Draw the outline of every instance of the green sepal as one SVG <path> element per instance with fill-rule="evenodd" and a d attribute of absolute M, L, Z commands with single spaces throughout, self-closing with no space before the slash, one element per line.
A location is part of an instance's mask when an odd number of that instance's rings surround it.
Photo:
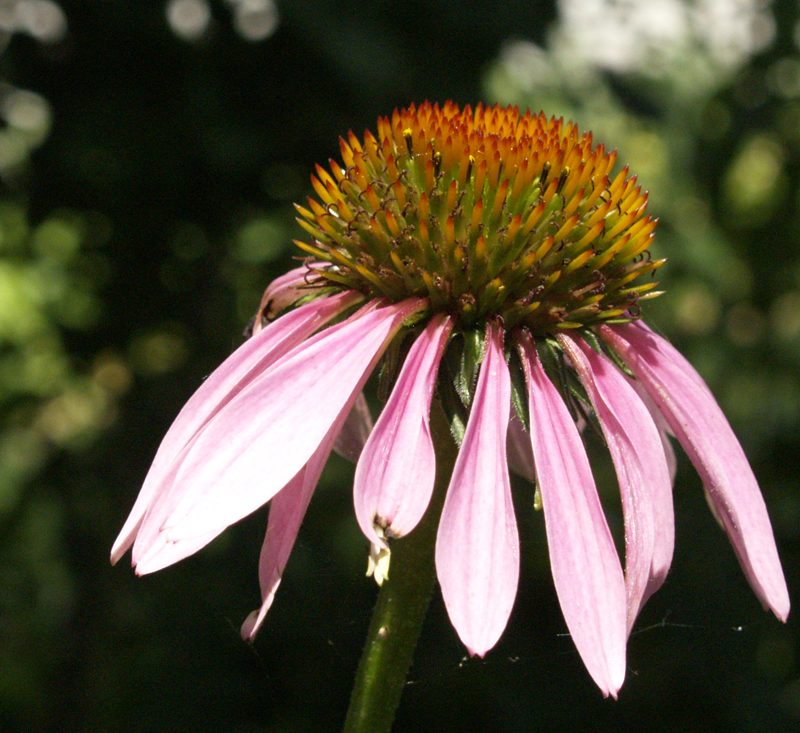
<path fill-rule="evenodd" d="M 430 311 L 426 309 L 422 310 L 416 311 L 403 321 L 403 327 L 410 328 L 425 320 L 429 319 L 431 315 Z"/>
<path fill-rule="evenodd" d="M 408 351 L 413 340 L 408 338 L 412 330 L 404 328 L 391 342 L 385 352 L 381 362 L 378 384 L 378 398 L 384 403 L 388 400 Z"/>
<path fill-rule="evenodd" d="M 511 379 L 511 395 L 512 405 L 523 426 L 527 432 L 530 432 L 530 421 L 526 382 L 519 354 L 516 348 L 506 348 L 506 359 L 508 366 Z"/>
<path fill-rule="evenodd" d="M 456 444 L 460 448 L 465 434 L 468 412 L 457 391 L 455 385 L 456 377 L 451 365 L 447 359 L 443 359 L 440 366 L 439 376 L 437 383 L 437 395 L 447 418 L 450 431 Z"/>
<path fill-rule="evenodd" d="M 450 389 L 454 391 L 466 408 L 469 404 L 469 395 L 463 396 L 459 391 L 457 385 L 458 374 L 460 373 L 463 356 L 463 343 L 464 337 L 462 332 L 458 331 L 451 336 L 440 365 L 440 374 L 439 381 L 442 386 L 445 381 L 449 383 Z"/>
<path fill-rule="evenodd" d="M 483 330 L 473 329 L 464 333 L 464 339 L 460 369 L 456 377 L 456 387 L 466 406 L 471 404 L 477 382 L 479 367 L 485 356 L 485 340 Z"/>
<path fill-rule="evenodd" d="M 484 343 L 481 330 L 472 330 L 455 333 L 449 343 L 442 364 L 447 366 L 448 373 L 451 375 L 452 385 L 463 406 L 468 409 L 471 404 L 477 380 L 479 366 L 483 358 Z"/>
<path fill-rule="evenodd" d="M 324 287 L 314 288 L 314 290 L 296 300 L 290 307 L 291 309 L 295 309 L 314 300 L 340 292 L 342 288 L 331 286 Z M 289 311 L 288 307 L 285 311 Z"/>
<path fill-rule="evenodd" d="M 587 393 L 576 373 L 567 365 L 564 352 L 557 340 L 550 338 L 545 338 L 545 348 L 539 350 L 543 365 L 551 380 L 558 390 L 572 417 L 576 422 L 581 416 L 605 443 L 605 438 Z"/>
<path fill-rule="evenodd" d="M 270 323 L 302 306 L 315 300 L 324 298 L 342 291 L 342 287 L 332 286 L 325 286 L 321 287 L 313 286 L 309 286 L 308 292 L 300 297 L 272 316 L 268 321 Z M 252 329 L 257 319 L 263 316 L 260 308 L 259 311 L 254 317 L 248 325 L 245 334 L 248 338 L 252 333 Z M 356 304 L 360 307 L 363 303 Z"/>
<path fill-rule="evenodd" d="M 605 444 L 605 437 L 598 419 L 584 386 L 575 372 L 564 363 L 565 380 L 567 392 L 567 397 L 566 401 L 574 415 L 578 415 L 582 417 L 594 432 L 600 437 L 601 441 Z"/>
<path fill-rule="evenodd" d="M 536 339 L 536 346 L 544 369 L 549 379 L 557 387 L 563 398 L 567 393 L 564 370 L 564 354 L 562 348 L 556 339 L 548 336 L 544 340 Z"/>

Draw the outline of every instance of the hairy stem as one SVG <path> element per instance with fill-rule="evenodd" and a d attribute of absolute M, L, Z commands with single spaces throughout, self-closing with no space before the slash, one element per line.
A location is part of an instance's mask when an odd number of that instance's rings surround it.
<path fill-rule="evenodd" d="M 392 726 L 433 590 L 435 579 L 434 550 L 440 515 L 457 453 L 444 413 L 437 401 L 433 403 L 431 414 L 431 430 L 437 457 L 436 481 L 432 499 L 424 518 L 407 537 L 392 541 L 389 577 L 381 587 L 371 621 L 364 650 L 360 661 L 344 727 L 344 733 L 388 733 Z"/>

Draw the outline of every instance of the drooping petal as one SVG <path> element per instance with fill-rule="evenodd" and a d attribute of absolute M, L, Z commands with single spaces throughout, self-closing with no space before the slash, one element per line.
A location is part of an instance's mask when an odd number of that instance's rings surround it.
<path fill-rule="evenodd" d="M 746 457 L 730 426 L 708 388 L 686 359 L 669 343 L 638 322 L 613 327 L 603 326 L 600 330 L 602 336 L 626 363 L 654 400 L 699 473 L 729 537 L 743 569 L 752 587 L 764 605 L 772 610 L 779 619 L 785 621 L 790 610 L 790 601 L 765 503 Z"/>
<path fill-rule="evenodd" d="M 332 446 L 345 421 L 342 416 L 349 414 L 344 410 L 309 461 L 288 484 L 275 495 L 270 503 L 268 525 L 259 560 L 259 579 L 262 598 L 262 606 L 250 614 L 242 625 L 241 634 L 243 639 L 253 640 L 260 629 L 275 596 L 301 524 L 320 477 L 330 455 Z"/>
<path fill-rule="evenodd" d="M 435 452 L 429 424 L 430 407 L 440 360 L 453 326 L 453 320 L 443 313 L 433 318 L 411 347 L 390 396 L 365 446 L 357 465 L 354 482 L 354 499 L 356 515 L 363 532 L 373 545 L 385 546 L 385 542 L 376 534 L 375 525 L 380 526 L 388 537 L 402 537 L 414 528 L 425 513 L 433 491 L 436 467 Z"/>
<path fill-rule="evenodd" d="M 373 422 L 369 407 L 363 393 L 360 392 L 333 446 L 333 450 L 338 454 L 352 463 L 356 463 L 373 428 Z"/>
<path fill-rule="evenodd" d="M 133 565 L 136 575 L 140 576 L 161 570 L 190 556 L 204 547 L 224 531 L 223 527 L 183 542 L 177 543 L 171 543 L 159 540 L 149 548 L 148 554 L 138 561 L 134 560 Z"/>
<path fill-rule="evenodd" d="M 148 553 L 161 542 L 178 543 L 232 524 L 270 500 L 309 460 L 343 409 L 352 405 L 351 399 L 359 392 L 386 347 L 408 317 L 427 305 L 425 300 L 411 299 L 375 310 L 367 307 L 346 321 L 323 331 L 290 353 L 242 389 L 197 433 L 180 457 L 180 463 L 169 490 L 161 492 L 144 519 L 135 546 Z M 144 556 L 134 556 L 138 566 L 145 560 Z"/>
<path fill-rule="evenodd" d="M 554 582 L 564 617 L 575 644 L 590 674 L 604 694 L 615 697 L 625 678 L 626 614 L 626 589 L 621 565 L 599 499 L 589 463 L 577 428 L 560 395 L 545 373 L 531 338 L 524 333 L 520 338 L 521 359 L 527 382 L 531 427 L 531 437 L 537 477 L 541 493 Z"/>
<path fill-rule="evenodd" d="M 259 558 L 259 578 L 262 600 L 261 606 L 249 614 L 243 623 L 240 632 L 243 640 L 254 640 L 263 623 L 272 604 L 301 524 L 316 486 L 305 480 L 307 467 L 303 467 L 293 479 L 274 496 L 270 503 L 268 525 Z"/>
<path fill-rule="evenodd" d="M 643 402 L 650 412 L 651 416 L 659 431 L 669 471 L 671 484 L 674 486 L 675 479 L 677 471 L 677 459 L 674 447 L 669 437 L 674 437 L 670 428 L 661 412 L 647 391 L 642 387 L 641 383 L 635 380 L 630 380 L 630 382 Z"/>
<path fill-rule="evenodd" d="M 662 585 L 670 566 L 674 549 L 674 515 L 671 502 L 671 484 L 668 468 L 659 433 L 647 408 L 642 402 L 624 374 L 607 359 L 575 336 L 564 334 L 558 337 L 586 389 L 603 431 L 617 474 L 625 522 L 626 566 L 625 573 L 627 596 L 627 629 L 629 634 L 637 615 L 647 598 Z M 656 549 L 656 525 L 658 525 L 659 545 Z"/>
<path fill-rule="evenodd" d="M 196 537 L 186 538 L 178 542 L 171 540 L 163 529 L 162 525 L 192 488 L 191 482 L 177 480 L 182 464 L 182 459 L 196 441 L 200 431 L 198 431 L 189 440 L 178 456 L 161 476 L 161 488 L 154 492 L 154 498 L 146 509 L 146 513 L 136 534 L 132 555 L 132 561 L 138 576 L 159 570 L 194 553 L 221 533 L 228 525 L 221 525 Z M 375 310 L 374 303 L 367 303 L 350 320 L 354 320 Z M 346 324 L 340 324 L 328 330 L 326 334 L 331 335 Z M 305 348 L 310 342 L 298 348 Z M 254 375 L 260 379 L 264 375 Z M 152 466 L 148 479 L 153 472 Z"/>
<path fill-rule="evenodd" d="M 486 352 L 480 371 L 463 441 L 454 467 L 439 526 L 436 545 L 436 568 L 445 604 L 454 627 L 471 654 L 482 656 L 495 645 L 506 626 L 515 599 L 519 576 L 519 541 L 511 494 L 506 451 L 506 438 L 510 408 L 510 375 L 504 358 L 502 329 L 491 322 L 487 327 Z"/>
<path fill-rule="evenodd" d="M 182 409 L 163 439 L 132 510 L 112 548 L 111 561 L 115 564 L 133 543 L 144 516 L 153 501 L 159 487 L 163 487 L 171 465 L 195 434 L 239 392 L 270 366 L 324 325 L 360 300 L 359 294 L 347 292 L 304 305 L 275 321 L 243 344 L 207 378 Z"/>
<path fill-rule="evenodd" d="M 253 324 L 253 335 L 258 333 L 282 311 L 303 297 L 314 292 L 308 285 L 312 280 L 314 262 L 295 268 L 273 280 L 265 290 Z"/>
<path fill-rule="evenodd" d="M 535 485 L 535 473 L 533 456 L 530 437 L 517 415 L 512 411 L 508 429 L 507 444 L 508 461 L 511 471 L 524 478 Z"/>

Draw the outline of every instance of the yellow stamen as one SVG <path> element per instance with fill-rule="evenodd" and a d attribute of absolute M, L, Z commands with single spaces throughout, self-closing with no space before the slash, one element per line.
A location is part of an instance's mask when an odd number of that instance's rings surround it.
<path fill-rule="evenodd" d="M 392 189 L 397 200 L 398 205 L 402 210 L 406 205 L 407 201 L 406 196 L 406 191 L 405 187 L 401 181 L 398 180 L 393 184 Z"/>
<path fill-rule="evenodd" d="M 352 167 L 354 163 L 353 158 L 353 151 L 344 139 L 345 138 L 339 137 L 341 156 L 347 168 Z"/>
<path fill-rule="evenodd" d="M 455 209 L 456 199 L 458 192 L 458 185 L 455 179 L 452 180 L 448 190 L 447 199 L 447 211 L 451 212 Z"/>
<path fill-rule="evenodd" d="M 419 215 L 421 220 L 426 221 L 428 220 L 430 214 L 429 209 L 428 198 L 426 194 L 422 193 L 420 197 Z"/>
<path fill-rule="evenodd" d="M 389 211 L 385 211 L 384 213 L 388 229 L 391 231 L 392 236 L 396 237 L 399 235 L 400 231 L 397 221 L 394 215 Z"/>
<path fill-rule="evenodd" d="M 366 187 L 364 192 L 364 196 L 369 204 L 371 212 L 374 212 L 380 209 L 381 203 L 376 193 L 371 185 Z"/>
<path fill-rule="evenodd" d="M 536 261 L 540 261 L 547 255 L 554 245 L 554 237 L 551 236 L 545 239 L 536 251 Z"/>
<path fill-rule="evenodd" d="M 523 229 L 523 233 L 526 237 L 533 228 L 540 220 L 545 210 L 546 206 L 545 202 L 542 200 L 537 205 L 532 212 L 527 220 Z"/>
<path fill-rule="evenodd" d="M 568 275 L 587 262 L 595 252 L 591 249 L 589 249 L 576 256 L 563 270 L 563 274 Z"/>
<path fill-rule="evenodd" d="M 454 220 L 452 216 L 448 216 L 446 221 L 445 230 L 445 240 L 448 245 L 451 249 L 454 247 L 455 241 L 455 224 Z"/>
<path fill-rule="evenodd" d="M 498 189 L 495 199 L 492 212 L 492 217 L 495 218 L 499 217 L 505 203 L 509 185 L 508 179 L 506 179 Z"/>
<path fill-rule="evenodd" d="M 480 224 L 483 212 L 483 202 L 480 198 L 475 204 L 473 208 L 470 224 L 472 231 L 477 231 Z"/>
<path fill-rule="evenodd" d="M 507 230 L 506 235 L 506 240 L 513 240 L 520 228 L 522 223 L 522 218 L 520 214 L 516 214 L 510 223 Z"/>
<path fill-rule="evenodd" d="M 586 247 L 602 232 L 605 222 L 599 222 L 587 232 L 585 236 L 578 241 L 574 246 L 575 251 L 581 251 Z"/>
<path fill-rule="evenodd" d="M 556 244 L 562 241 L 572 230 L 579 221 L 579 215 L 574 215 L 564 223 L 554 236 L 554 241 Z"/>

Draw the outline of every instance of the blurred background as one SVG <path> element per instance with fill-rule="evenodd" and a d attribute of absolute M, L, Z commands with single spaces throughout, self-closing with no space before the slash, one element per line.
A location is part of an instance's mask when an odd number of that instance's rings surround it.
<path fill-rule="evenodd" d="M 0 0 L 0 731 L 231 731 L 340 731 L 376 588 L 365 576 L 366 548 L 351 509 L 352 466 L 334 457 L 315 496 L 264 630 L 253 647 L 239 640 L 238 625 L 259 602 L 257 567 L 266 509 L 231 528 L 196 556 L 154 575 L 136 579 L 126 557 L 116 569 L 108 565 L 109 548 L 130 509 L 161 437 L 193 389 L 236 347 L 268 281 L 293 265 L 294 201 L 304 202 L 313 165 L 338 154 L 338 134 L 375 128 L 376 117 L 413 101 L 499 102 L 572 118 L 619 154 L 651 194 L 651 211 L 660 217 L 655 255 L 671 260 L 659 273 L 669 294 L 646 305 L 647 320 L 673 340 L 709 382 L 745 446 L 765 495 L 796 608 L 786 627 L 762 611 L 705 504 L 698 476 L 682 455 L 676 483 L 677 549 L 667 584 L 646 606 L 629 641 L 628 678 L 617 702 L 601 698 L 566 633 L 551 581 L 541 515 L 530 511 L 531 487 L 516 485 L 523 551 L 520 590 L 507 633 L 484 660 L 469 660 L 435 595 L 398 716 L 396 731 L 790 731 L 800 729 L 800 153 L 800 7 L 797 0 L 426 0 L 152 0 Z"/>

